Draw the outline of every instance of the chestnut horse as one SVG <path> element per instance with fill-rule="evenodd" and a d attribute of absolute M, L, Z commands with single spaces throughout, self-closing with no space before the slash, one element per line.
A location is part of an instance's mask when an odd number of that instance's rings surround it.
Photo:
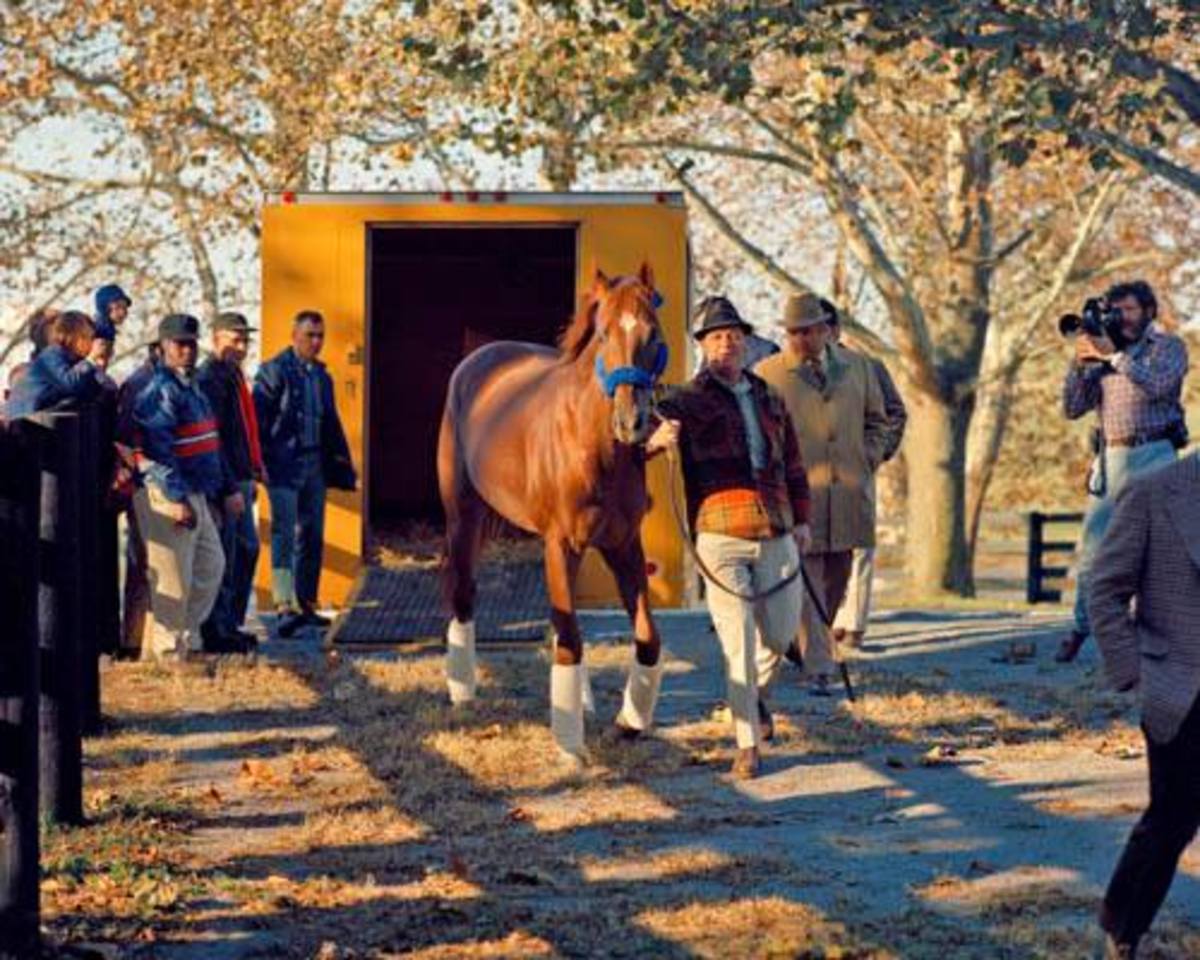
<path fill-rule="evenodd" d="M 667 350 L 656 314 L 657 296 L 650 267 L 644 263 L 638 276 L 609 279 L 600 271 L 556 349 L 540 345 L 502 341 L 484 345 L 461 362 L 450 380 L 439 440 L 437 473 L 448 528 L 443 582 L 453 614 L 447 633 L 447 678 L 453 703 L 472 700 L 475 690 L 474 615 L 476 595 L 475 570 L 487 521 L 495 515 L 543 538 L 546 582 L 556 643 L 551 675 L 551 725 L 558 747 L 576 762 L 583 757 L 583 647 L 574 604 L 574 585 L 585 548 L 596 547 L 612 571 L 635 632 L 635 653 L 617 726 L 624 736 L 634 736 L 650 727 L 660 679 L 660 638 L 649 609 L 647 574 L 639 527 L 648 506 L 643 445 L 648 433 L 651 390 L 666 364 Z"/>

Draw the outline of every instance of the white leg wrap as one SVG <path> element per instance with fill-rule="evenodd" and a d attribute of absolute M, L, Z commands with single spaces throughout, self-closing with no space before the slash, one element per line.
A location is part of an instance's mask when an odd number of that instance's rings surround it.
<path fill-rule="evenodd" d="M 590 674 L 585 662 L 581 662 L 580 667 L 582 674 L 582 707 L 585 713 L 595 716 L 596 710 L 594 696 L 590 679 Z"/>
<path fill-rule="evenodd" d="M 662 674 L 662 661 L 653 666 L 645 666 L 634 658 L 625 688 L 622 708 L 617 718 L 617 723 L 628 728 L 643 731 L 649 730 L 652 725 Z"/>
<path fill-rule="evenodd" d="M 450 697 L 453 704 L 465 703 L 474 699 L 476 690 L 475 639 L 475 626 L 474 621 L 461 622 L 452 617 L 447 634 L 446 673 Z"/>
<path fill-rule="evenodd" d="M 584 670 L 582 665 L 569 665 L 552 664 L 551 669 L 551 730 L 559 750 L 570 759 L 580 762 L 584 759 L 584 727 L 583 704 Z"/>

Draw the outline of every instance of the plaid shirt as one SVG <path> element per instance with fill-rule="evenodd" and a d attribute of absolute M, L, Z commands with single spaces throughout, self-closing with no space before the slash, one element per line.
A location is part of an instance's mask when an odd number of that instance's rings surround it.
<path fill-rule="evenodd" d="M 1066 417 L 1076 419 L 1093 409 L 1098 409 L 1101 429 L 1107 442 L 1160 438 L 1171 428 L 1185 419 L 1180 400 L 1182 381 L 1188 366 L 1186 347 L 1180 338 L 1150 327 L 1139 341 L 1116 355 L 1110 363 L 1073 363 L 1064 383 L 1063 401 Z"/>
<path fill-rule="evenodd" d="M 808 520 L 809 500 L 807 479 L 792 423 L 780 396 L 755 374 L 746 372 L 766 447 L 766 466 L 757 471 L 752 468 L 745 423 L 735 396 L 708 371 L 701 371 L 691 382 L 674 390 L 658 404 L 659 416 L 681 421 L 681 449 L 690 520 L 694 532 L 719 533 L 746 539 L 768 539 L 791 532 L 795 524 Z"/>

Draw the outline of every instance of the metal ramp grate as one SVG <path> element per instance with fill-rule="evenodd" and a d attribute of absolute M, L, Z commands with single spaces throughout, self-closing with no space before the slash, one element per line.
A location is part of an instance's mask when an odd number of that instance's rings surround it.
<path fill-rule="evenodd" d="M 448 618 L 442 603 L 439 571 L 429 567 L 405 568 L 371 566 L 364 569 L 347 606 L 328 635 L 328 643 L 334 646 L 382 645 L 443 640 Z M 541 562 L 525 560 L 485 561 L 479 566 L 476 629 L 478 642 L 540 641 L 544 637 L 549 609 Z"/>

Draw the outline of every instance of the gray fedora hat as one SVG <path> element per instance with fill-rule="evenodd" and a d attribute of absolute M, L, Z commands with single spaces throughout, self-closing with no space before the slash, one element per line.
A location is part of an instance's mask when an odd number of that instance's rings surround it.
<path fill-rule="evenodd" d="M 811 293 L 791 294 L 786 301 L 780 325 L 787 330 L 799 330 L 821 323 L 830 321 L 829 313 L 819 297 Z"/>

